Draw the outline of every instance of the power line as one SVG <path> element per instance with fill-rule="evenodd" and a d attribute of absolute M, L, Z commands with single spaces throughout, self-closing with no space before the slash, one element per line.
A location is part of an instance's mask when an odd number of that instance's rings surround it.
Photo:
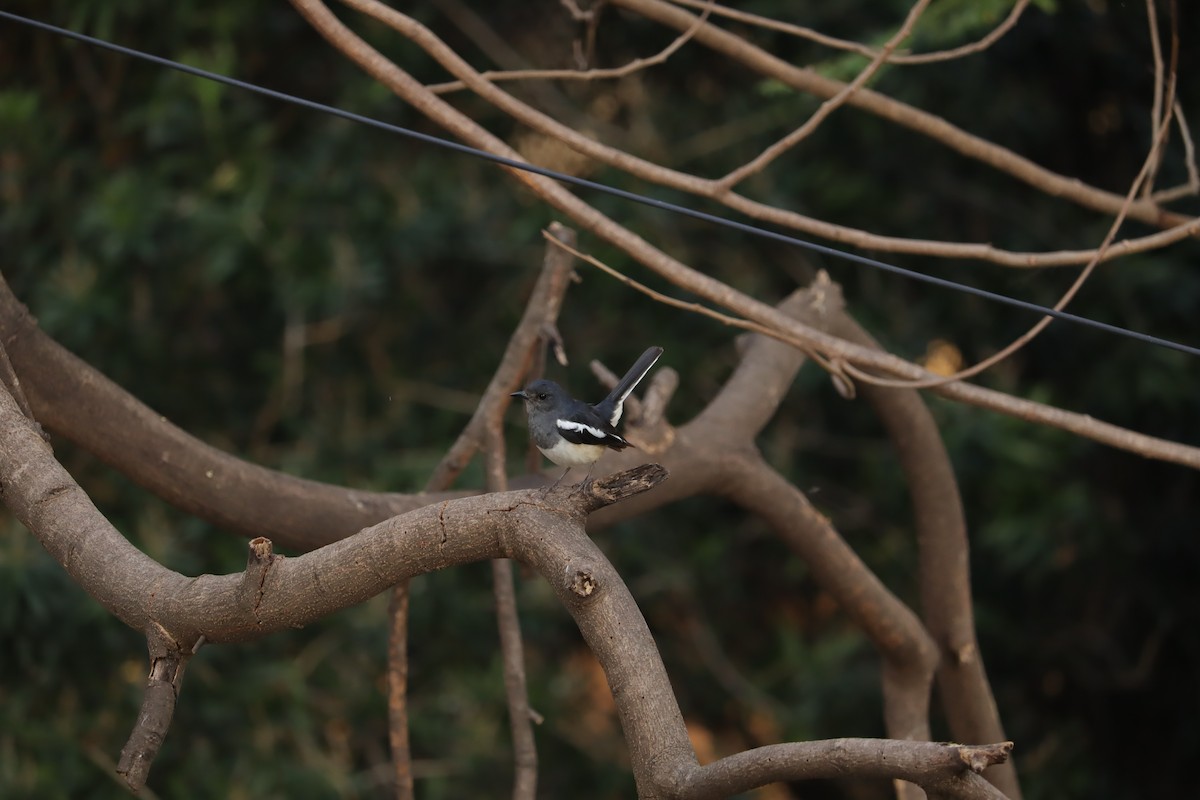
<path fill-rule="evenodd" d="M 473 147 L 216 73 L 5 11 L 0 11 L 1 18 L 152 63 L 156 65 L 258 94 L 485 160 L 656 208 L 870 267 L 1028 311 L 1200 357 L 1200 348 L 1158 337 L 961 283 L 915 271 L 873 258 L 808 241 L 786 234 L 640 194 L 491 153 Z"/>

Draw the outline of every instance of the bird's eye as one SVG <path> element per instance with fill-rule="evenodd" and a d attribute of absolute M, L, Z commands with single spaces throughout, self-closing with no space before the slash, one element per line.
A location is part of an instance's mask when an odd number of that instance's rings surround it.
<path fill-rule="evenodd" d="M 539 400 L 545 400 L 548 398 L 548 394 L 544 392 L 538 392 L 537 396 Z"/>

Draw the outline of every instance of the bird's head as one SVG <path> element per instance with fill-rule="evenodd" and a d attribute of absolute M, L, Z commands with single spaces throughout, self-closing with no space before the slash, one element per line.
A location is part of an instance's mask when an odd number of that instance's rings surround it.
<path fill-rule="evenodd" d="M 522 390 L 511 394 L 512 397 L 516 397 L 525 401 L 528 410 L 547 409 L 552 408 L 556 402 L 568 399 L 567 393 L 563 388 L 553 381 L 542 379 L 533 382 Z"/>

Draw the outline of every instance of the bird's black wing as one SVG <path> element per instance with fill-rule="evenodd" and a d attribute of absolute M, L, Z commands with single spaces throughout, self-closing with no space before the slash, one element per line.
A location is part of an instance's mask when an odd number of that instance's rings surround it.
<path fill-rule="evenodd" d="M 556 427 L 560 435 L 569 442 L 576 444 L 600 445 L 616 450 L 621 450 L 632 445 L 619 435 L 607 421 L 585 404 L 580 403 L 569 413 L 556 418 Z"/>

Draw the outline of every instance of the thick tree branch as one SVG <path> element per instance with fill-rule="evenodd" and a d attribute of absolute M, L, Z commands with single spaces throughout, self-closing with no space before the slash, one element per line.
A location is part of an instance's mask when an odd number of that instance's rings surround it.
<path fill-rule="evenodd" d="M 173 652 L 154 660 L 144 714 L 121 762 L 131 780 L 142 779 L 169 720 L 174 698 L 164 695 L 166 685 L 177 691 L 183 654 L 202 639 L 217 643 L 253 639 L 287 627 L 297 627 L 364 600 L 400 580 L 437 569 L 487 558 L 519 558 L 547 576 L 601 659 L 619 703 L 640 782 L 658 782 L 656 759 L 665 753 L 694 764 L 681 717 L 645 622 L 618 576 L 581 529 L 588 512 L 650 488 L 667 476 L 660 467 L 643 468 L 595 482 L 595 489 L 551 492 L 546 505 L 529 501 L 527 493 L 505 493 L 448 501 L 388 520 L 319 550 L 291 559 L 273 555 L 265 539 L 252 541 L 248 571 L 235 575 L 188 577 L 169 571 L 132 547 L 105 519 L 54 458 L 6 390 L 0 392 L 0 485 L 5 503 L 84 589 L 130 626 L 170 640 Z"/>
<path fill-rule="evenodd" d="M 190 579 L 160 568 L 117 535 L 57 464 L 8 396 L 0 402 L 0 483 L 5 487 L 4 499 L 78 581 L 130 625 L 145 630 L 159 625 L 184 647 L 203 637 L 214 642 L 246 640 L 283 627 L 302 625 L 332 610 L 358 602 L 396 582 L 430 570 L 481 558 L 515 557 L 532 565 L 554 584 L 602 661 L 628 737 L 635 771 L 643 796 L 668 796 L 696 766 L 677 707 L 644 623 L 618 578 L 582 534 L 564 534 L 561 514 L 565 508 L 576 525 L 605 504 L 659 485 L 664 473 L 658 468 L 641 469 L 596 482 L 590 494 L 551 493 L 553 504 L 529 503 L 520 492 L 446 501 L 393 518 L 336 543 L 292 560 L 272 555 L 265 540 L 253 542 L 252 559 L 245 574 Z M 867 599 L 889 603 L 869 590 L 870 575 L 864 577 L 842 558 L 826 561 L 828 548 L 800 533 L 800 548 L 815 550 L 814 567 L 885 652 L 890 727 L 919 735 L 929 679 L 910 680 L 909 667 L 922 661 L 921 636 L 902 633 L 904 614 L 888 622 L 888 611 L 881 618 L 853 595 L 862 589 L 855 581 L 868 580 Z M 763 408 L 738 423 L 730 412 L 729 421 L 735 430 L 762 426 L 803 357 L 771 340 L 748 349 L 745 369 L 738 370 L 727 389 L 754 384 L 751 396 L 765 395 Z M 766 475 L 746 470 L 744 458 L 718 448 L 700 449 L 687 427 L 666 438 L 665 458 L 690 473 L 690 491 L 727 484 L 732 474 L 758 479 Z M 797 294 L 788 303 L 800 314 L 823 316 L 835 302 L 825 289 Z M 820 517 L 795 507 L 779 525 L 802 525 Z M 629 619 L 639 620 L 635 640 L 643 642 L 630 650 Z M 41 448 L 43 464 L 30 465 L 27 454 Z M 791 498 L 799 496 L 785 483 L 777 487 Z M 610 603 L 599 612 L 593 606 L 599 597 Z M 20 451 L 27 461 L 9 457 Z"/>
<path fill-rule="evenodd" d="M 843 610 L 869 637 L 884 659 L 883 679 L 885 720 L 890 737 L 901 739 L 929 740 L 930 734 L 928 714 L 930 690 L 937 661 L 937 649 L 919 619 L 863 563 L 825 516 L 815 509 L 801 492 L 756 456 L 729 461 L 723 485 L 728 498 L 765 519 L 788 546 L 808 564 L 815 580 L 834 597 Z"/>
<path fill-rule="evenodd" d="M 1012 742 L 979 746 L 862 739 L 837 739 L 822 741 L 773 745 L 738 753 L 701 768 L 693 773 L 683 795 L 692 800 L 724 798 L 773 782 L 822 778 L 829 779 L 847 776 L 901 779 L 950 796 L 974 800 L 999 800 L 1005 796 L 975 774 L 988 765 L 1004 762 L 1012 748 Z"/>
<path fill-rule="evenodd" d="M 299 478 L 249 463 L 208 445 L 176 427 L 87 364 L 46 336 L 0 275 L 0 330 L 36 417 L 48 429 L 68 439 L 125 474 L 135 482 L 183 510 L 231 530 L 251 536 L 267 536 L 277 544 L 307 550 L 335 541 L 378 521 L 451 496 L 442 494 L 407 494 L 361 491 Z"/>
<path fill-rule="evenodd" d="M 976 638 L 972 603 L 965 515 L 954 472 L 935 421 L 917 390 L 891 389 L 862 384 L 860 390 L 882 420 L 904 471 L 914 510 L 919 562 L 919 580 L 923 620 L 940 654 L 937 677 L 947 720 L 953 735 L 961 741 L 997 741 L 1005 737 Z M 831 332 L 865 346 L 879 346 L 843 309 L 832 317 Z M 1006 761 L 988 776 L 1007 796 L 1016 800 L 1021 796 L 1012 762 Z"/>

